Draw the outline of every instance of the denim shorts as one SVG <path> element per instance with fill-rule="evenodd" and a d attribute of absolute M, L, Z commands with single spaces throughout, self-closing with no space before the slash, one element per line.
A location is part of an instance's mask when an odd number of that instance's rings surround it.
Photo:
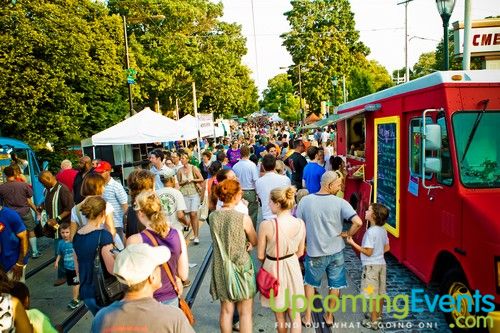
<path fill-rule="evenodd" d="M 329 289 L 341 289 L 347 287 L 346 270 L 344 260 L 344 255 L 343 251 L 338 252 L 338 253 L 331 255 L 316 257 L 310 257 L 306 255 L 304 263 L 305 270 L 304 283 L 315 288 L 320 288 L 323 275 L 326 271 Z"/>

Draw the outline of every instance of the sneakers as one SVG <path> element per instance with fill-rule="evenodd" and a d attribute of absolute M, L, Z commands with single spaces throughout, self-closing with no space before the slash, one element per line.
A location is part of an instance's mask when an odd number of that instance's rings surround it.
<path fill-rule="evenodd" d="M 200 242 L 199 238 L 197 237 L 193 239 L 193 243 L 196 245 L 198 245 Z"/>
<path fill-rule="evenodd" d="M 73 300 L 75 299 L 71 300 L 68 304 L 68 308 L 72 309 L 73 310 L 80 306 L 80 304 L 83 302 L 79 300 Z"/>
<path fill-rule="evenodd" d="M 41 253 L 39 252 L 33 252 L 31 256 L 32 259 L 37 259 L 41 257 Z"/>
<path fill-rule="evenodd" d="M 55 286 L 59 286 L 64 284 L 66 283 L 66 279 L 65 278 L 61 278 L 56 280 L 55 280 L 53 285 Z"/>
<path fill-rule="evenodd" d="M 237 322 L 234 324 L 233 323 L 232 330 L 233 331 L 239 332 L 240 330 L 240 325 L 239 321 Z"/>
<path fill-rule="evenodd" d="M 362 325 L 366 328 L 368 328 L 372 330 L 378 330 L 380 329 L 381 321 L 379 320 L 372 321 L 369 319 L 365 319 L 362 321 Z"/>

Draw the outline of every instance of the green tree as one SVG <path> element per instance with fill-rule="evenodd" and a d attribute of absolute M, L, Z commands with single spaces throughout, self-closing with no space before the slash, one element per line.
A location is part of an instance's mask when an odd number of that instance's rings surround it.
<path fill-rule="evenodd" d="M 213 112 L 217 115 L 227 116 L 233 114 L 242 115 L 256 111 L 258 98 L 256 86 L 251 79 L 249 69 L 241 63 L 242 56 L 247 52 L 244 38 L 241 33 L 241 26 L 219 21 L 222 14 L 222 4 L 204 0 L 188 0 L 184 1 L 170 0 L 144 0 L 140 3 L 111 0 L 108 4 L 112 12 L 131 18 L 127 29 L 131 40 L 130 49 L 139 70 L 135 97 L 140 105 L 151 105 L 157 97 L 165 111 L 175 110 L 177 101 L 182 114 L 191 113 L 193 109 L 192 100 L 192 82 L 196 82 L 198 108 L 199 112 Z M 165 15 L 165 20 L 151 20 L 151 16 Z"/>
<path fill-rule="evenodd" d="M 369 60 L 369 70 L 373 78 L 373 86 L 375 91 L 378 91 L 386 89 L 394 85 L 393 81 L 386 68 L 379 63 L 378 61 L 374 60 Z"/>
<path fill-rule="evenodd" d="M 296 121 L 300 120 L 300 98 L 294 94 L 295 90 L 292 82 L 286 73 L 282 73 L 275 76 L 268 81 L 268 87 L 263 92 L 263 98 L 260 105 L 269 112 L 278 112 L 280 117 L 288 121 Z"/>
<path fill-rule="evenodd" d="M 349 0 L 313 0 L 309 1 L 291 0 L 292 9 L 285 14 L 291 27 L 291 31 L 282 35 L 284 45 L 290 54 L 295 64 L 301 64 L 302 71 L 303 95 L 312 111 L 318 113 L 320 112 L 320 104 L 322 100 L 330 100 L 333 94 L 332 77 L 338 77 L 347 76 L 355 65 L 359 55 L 367 55 L 369 50 L 359 39 L 359 32 L 355 30 L 354 15 L 351 10 Z M 294 82 L 298 82 L 297 71 L 294 67 L 290 72 Z M 341 88 L 337 87 L 339 94 Z"/>
<path fill-rule="evenodd" d="M 0 11 L 0 53 L 5 56 L 0 57 L 0 121 L 3 135 L 19 137 L 36 147 L 43 147 L 48 140 L 59 147 L 78 140 L 112 124 L 126 112 L 125 89 L 123 77 L 123 49 L 120 17 L 109 15 L 105 6 L 92 1 L 50 1 L 34 0 L 27 2 L 20 2 L 10 5 L 4 5 Z"/>
<path fill-rule="evenodd" d="M 349 76 L 348 82 L 349 100 L 353 100 L 387 88 L 392 86 L 393 84 L 392 80 L 387 71 L 381 64 L 374 60 L 369 61 L 363 58 L 358 61 L 358 66 L 353 68 Z"/>
<path fill-rule="evenodd" d="M 413 74 L 412 79 L 421 77 L 429 74 L 435 71 L 436 67 L 436 54 L 433 50 L 432 52 L 422 53 L 419 58 L 417 62 L 413 67 Z"/>

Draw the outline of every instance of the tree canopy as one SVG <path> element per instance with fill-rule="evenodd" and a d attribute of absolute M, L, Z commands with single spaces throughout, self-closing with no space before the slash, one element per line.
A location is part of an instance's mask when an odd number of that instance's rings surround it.
<path fill-rule="evenodd" d="M 1 8 L 0 23 L 0 76 L 0 121 L 3 135 L 20 137 L 35 146 L 44 146 L 47 141 L 57 144 L 76 140 L 121 118 L 126 112 L 125 92 L 121 77 L 123 73 L 121 58 L 123 51 L 119 16 L 109 16 L 107 10 L 103 5 L 89 1 L 32 1 L 13 4 Z"/>
<path fill-rule="evenodd" d="M 348 76 L 359 58 L 368 55 L 369 50 L 359 39 L 359 32 L 355 30 L 354 15 L 351 10 L 349 0 L 313 0 L 309 1 L 291 0 L 292 9 L 285 14 L 292 30 L 282 35 L 284 45 L 290 54 L 295 64 L 301 64 L 302 76 L 303 95 L 313 111 L 319 112 L 321 100 L 332 100 L 333 94 L 332 77 Z M 298 81 L 298 72 L 294 67 L 289 70 L 294 82 Z M 340 84 L 337 88 L 340 92 Z"/>
<path fill-rule="evenodd" d="M 247 52 L 241 26 L 220 21 L 223 11 L 222 4 L 206 0 L 153 0 L 125 1 L 111 0 L 106 3 L 87 0 L 56 0 L 52 1 L 33 0 L 3 3 L 0 8 L 0 125 L 2 135 L 18 137 L 35 146 L 44 146 L 47 140 L 59 147 L 82 139 L 123 119 L 128 114 L 128 100 L 124 46 L 123 15 L 127 18 L 127 29 L 129 40 L 130 67 L 137 71 L 136 82 L 132 87 L 135 111 L 152 105 L 157 98 L 164 112 L 175 110 L 176 100 L 182 115 L 193 111 L 191 84 L 196 83 L 199 112 L 214 112 L 216 116 L 243 115 L 258 110 L 257 90 L 250 76 L 250 70 L 241 63 L 242 56 Z"/>
<path fill-rule="evenodd" d="M 298 121 L 301 119 L 300 110 L 300 98 L 296 96 L 294 87 L 286 72 L 275 76 L 268 81 L 268 87 L 263 92 L 263 98 L 261 105 L 267 112 L 278 112 L 281 118 L 288 121 Z"/>

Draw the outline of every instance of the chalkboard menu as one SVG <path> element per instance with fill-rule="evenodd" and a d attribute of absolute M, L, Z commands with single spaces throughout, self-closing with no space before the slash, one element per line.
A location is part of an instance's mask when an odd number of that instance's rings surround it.
<path fill-rule="evenodd" d="M 375 187 L 375 201 L 384 205 L 389 209 L 390 213 L 386 226 L 389 232 L 398 237 L 399 235 L 399 227 L 398 223 L 399 217 L 399 168 L 398 164 L 399 158 L 399 117 L 389 117 L 375 120 L 376 131 L 376 170 L 374 183 Z"/>

